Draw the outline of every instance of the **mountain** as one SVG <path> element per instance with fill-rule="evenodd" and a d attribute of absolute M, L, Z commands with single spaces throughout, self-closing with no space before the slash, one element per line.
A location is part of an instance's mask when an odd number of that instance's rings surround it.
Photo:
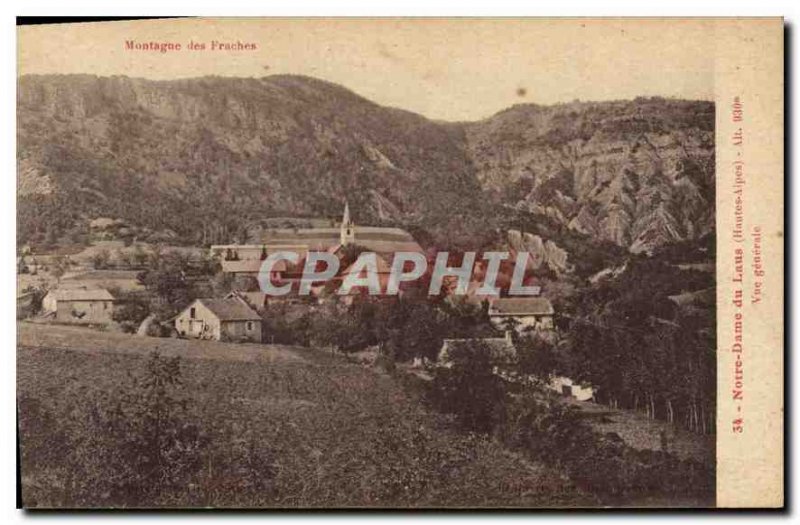
<path fill-rule="evenodd" d="M 714 103 L 670 100 L 655 98 L 621 102 L 593 103 L 574 103 L 548 107 L 529 105 L 515 106 L 484 121 L 466 125 L 468 150 L 478 178 L 485 190 L 500 200 L 522 209 L 546 216 L 576 231 L 629 248 L 634 252 L 649 251 L 664 243 L 701 237 L 714 229 Z"/>
<path fill-rule="evenodd" d="M 519 213 L 545 217 L 573 232 L 638 251 L 708 233 L 714 226 L 713 103 L 656 99 L 551 106 L 518 105 L 478 123 L 438 123 L 407 111 L 382 107 L 338 85 L 307 77 L 279 75 L 256 79 L 211 77 L 169 81 L 83 75 L 22 76 L 18 82 L 18 235 L 21 241 L 39 242 L 82 231 L 93 217 L 114 217 L 150 230 L 172 230 L 188 243 L 212 243 L 242 238 L 249 227 L 273 216 L 336 217 L 347 199 L 360 223 L 402 224 L 440 246 L 490 242 L 509 226 L 506 219 Z"/>

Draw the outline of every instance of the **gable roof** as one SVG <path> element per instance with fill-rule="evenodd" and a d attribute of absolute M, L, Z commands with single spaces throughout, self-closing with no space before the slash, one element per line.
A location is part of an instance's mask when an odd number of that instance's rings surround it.
<path fill-rule="evenodd" d="M 375 253 L 376 265 L 376 269 L 378 274 L 387 274 L 391 272 L 391 266 L 384 257 L 377 253 Z M 340 275 L 345 276 L 351 274 L 357 261 L 355 261 L 344 270 Z M 358 276 L 363 276 L 365 273 L 365 269 L 362 268 L 361 275 Z"/>
<path fill-rule="evenodd" d="M 249 306 L 256 308 L 262 308 L 266 304 L 268 295 L 263 292 L 257 291 L 253 292 L 233 291 L 225 297 L 227 299 L 239 297 L 247 302 Z"/>
<path fill-rule="evenodd" d="M 113 301 L 114 297 L 106 289 L 100 288 L 85 289 L 79 288 L 65 288 L 61 289 L 52 290 L 47 294 L 52 296 L 57 301 Z"/>
<path fill-rule="evenodd" d="M 256 274 L 260 272 L 262 266 L 264 261 L 257 259 L 245 259 L 241 260 L 225 260 L 221 261 L 222 267 L 222 271 L 226 273 L 252 273 Z M 272 264 L 271 271 L 276 272 L 286 271 L 286 261 L 281 259 Z"/>
<path fill-rule="evenodd" d="M 238 298 L 218 299 L 203 298 L 196 300 L 205 306 L 218 318 L 222 321 L 235 321 L 239 320 L 256 321 L 262 321 L 261 317 L 250 307 L 242 300 Z"/>
<path fill-rule="evenodd" d="M 262 243 L 266 245 L 268 252 L 274 244 L 292 245 L 305 245 L 321 251 L 339 245 L 341 230 L 340 226 L 332 227 L 300 228 L 275 228 L 263 229 L 260 234 Z M 422 248 L 407 231 L 397 228 L 383 227 L 353 226 L 355 237 L 355 244 L 365 247 L 370 251 L 385 253 L 391 253 L 399 251 L 412 251 L 422 253 Z"/>
<path fill-rule="evenodd" d="M 555 313 L 552 305 L 548 299 L 544 297 L 526 297 L 524 298 L 497 298 L 490 306 L 489 311 L 489 315 L 551 315 Z"/>

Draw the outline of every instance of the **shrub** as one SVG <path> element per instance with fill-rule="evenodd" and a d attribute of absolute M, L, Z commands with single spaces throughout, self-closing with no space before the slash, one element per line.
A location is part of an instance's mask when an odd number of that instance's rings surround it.
<path fill-rule="evenodd" d="M 142 322 L 149 314 L 149 304 L 147 300 L 139 295 L 133 294 L 124 294 L 120 293 L 115 295 L 118 301 L 118 305 L 113 309 L 112 318 L 115 322 L 119 323 L 123 331 L 129 333 L 135 333 Z"/>
<path fill-rule="evenodd" d="M 512 399 L 508 408 L 508 416 L 502 432 L 504 442 L 513 449 L 523 451 L 529 458 L 562 468 L 577 486 L 599 497 L 604 504 L 618 504 L 634 501 L 643 501 L 650 497 L 673 498 L 681 496 L 696 497 L 707 500 L 714 496 L 714 467 L 691 460 L 682 460 L 671 454 L 659 451 L 637 450 L 629 446 L 615 433 L 602 434 L 595 432 L 580 419 L 579 411 L 546 394 L 529 390 L 522 395 Z"/>
<path fill-rule="evenodd" d="M 123 454 L 127 440 L 115 432 L 104 440 L 103 418 L 88 418 L 89 413 L 105 414 L 142 387 L 147 370 L 139 356 L 115 353 L 57 352 L 22 347 L 20 383 L 20 438 L 22 445 L 23 500 L 26 506 L 266 507 L 379 507 L 508 506 L 541 507 L 586 505 L 594 501 L 555 470 L 527 462 L 484 435 L 456 430 L 449 417 L 424 410 L 416 393 L 402 388 L 395 379 L 327 356 L 309 355 L 314 361 L 276 360 L 266 354 L 254 361 L 190 359 L 180 362 L 179 383 L 164 388 L 177 405 L 170 412 L 177 429 L 196 430 L 198 440 L 179 440 L 188 447 L 166 456 L 171 479 L 180 481 L 151 491 L 146 501 L 143 487 L 128 453 L 116 485 L 108 483 L 113 470 L 104 463 L 114 454 Z M 135 501 L 122 490 L 108 490 L 124 482 L 139 488 L 141 499 Z M 129 402 L 122 402 L 126 414 L 135 414 Z M 134 406 L 155 406 L 155 402 L 136 402 Z M 126 395 L 100 395 L 105 390 Z M 195 469 L 198 456 L 203 464 Z M 38 398 L 23 395 L 32 391 Z"/>
<path fill-rule="evenodd" d="M 21 426 L 26 435 L 40 436 L 25 443 L 25 453 L 39 461 L 48 454 L 44 448 L 59 440 L 47 467 L 64 482 L 50 485 L 41 494 L 34 490 L 33 501 L 42 499 L 44 505 L 65 506 L 111 506 L 134 507 L 146 505 L 169 505 L 189 485 L 201 468 L 201 456 L 209 441 L 188 416 L 187 404 L 180 394 L 181 387 L 179 358 L 164 358 L 154 352 L 149 357 L 141 374 L 130 378 L 130 383 L 109 391 L 99 391 L 91 403 L 70 406 L 72 413 L 54 417 L 36 398 L 27 398 L 20 404 Z M 45 425 L 38 433 L 31 430 L 32 425 Z"/>
<path fill-rule="evenodd" d="M 500 377 L 495 374 L 490 348 L 479 339 L 452 346 L 449 353 L 450 365 L 439 367 L 435 370 L 432 388 L 432 400 L 437 407 L 444 412 L 454 414 L 463 426 L 470 430 L 481 432 L 491 432 L 503 418 L 502 413 L 505 409 L 506 395 L 505 388 Z"/>

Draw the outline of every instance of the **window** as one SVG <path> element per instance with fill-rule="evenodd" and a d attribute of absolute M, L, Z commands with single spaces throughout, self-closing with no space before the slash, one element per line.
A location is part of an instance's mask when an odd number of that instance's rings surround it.
<path fill-rule="evenodd" d="M 247 330 L 250 331 L 253 329 L 253 323 L 250 321 L 248 321 L 247 324 Z"/>
<path fill-rule="evenodd" d="M 190 310 L 190 317 L 191 319 L 195 319 L 196 317 L 196 309 L 195 307 L 191 307 Z"/>

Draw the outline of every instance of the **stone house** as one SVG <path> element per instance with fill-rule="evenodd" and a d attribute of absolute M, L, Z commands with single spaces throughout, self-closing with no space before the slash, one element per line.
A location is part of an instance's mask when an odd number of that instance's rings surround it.
<path fill-rule="evenodd" d="M 42 301 L 42 310 L 46 313 L 54 316 L 55 320 L 61 323 L 84 324 L 108 324 L 112 322 L 114 298 L 106 289 L 100 288 L 89 289 L 81 288 L 67 288 L 48 291 Z"/>
<path fill-rule="evenodd" d="M 536 297 L 517 297 L 499 298 L 493 301 L 490 305 L 488 313 L 490 320 L 495 327 L 503 330 L 508 329 L 512 323 L 517 331 L 521 333 L 530 330 L 547 332 L 554 330 L 554 309 L 548 298 L 538 296 Z"/>
<path fill-rule="evenodd" d="M 560 376 L 552 377 L 548 387 L 552 390 L 564 396 L 573 398 L 579 401 L 590 401 L 594 396 L 594 389 L 589 385 L 579 383 L 567 377 Z"/>

